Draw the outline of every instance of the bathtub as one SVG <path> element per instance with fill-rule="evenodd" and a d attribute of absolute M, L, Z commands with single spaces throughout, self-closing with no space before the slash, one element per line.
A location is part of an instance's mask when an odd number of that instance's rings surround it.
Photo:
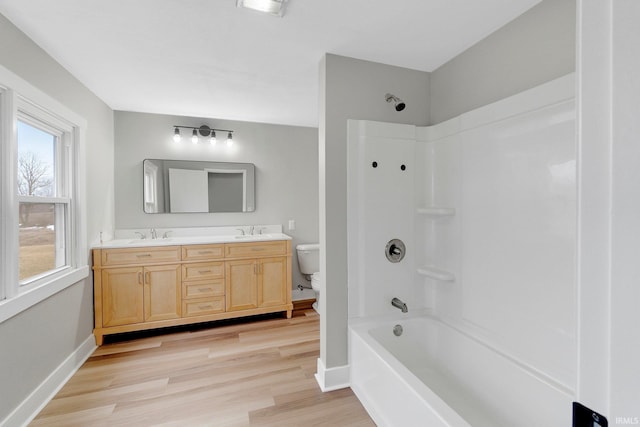
<path fill-rule="evenodd" d="M 351 323 L 349 329 L 351 387 L 367 411 L 379 427 L 389 426 L 452 427 L 510 427 L 571 426 L 571 405 L 574 398 L 572 390 L 486 345 L 460 330 L 429 316 L 421 316 L 394 321 L 388 319 Z M 403 327 L 402 336 L 394 336 L 393 329 L 397 323 Z"/>

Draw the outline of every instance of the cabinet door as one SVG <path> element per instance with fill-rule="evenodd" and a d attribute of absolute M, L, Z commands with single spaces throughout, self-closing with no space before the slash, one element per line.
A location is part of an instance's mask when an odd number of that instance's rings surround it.
<path fill-rule="evenodd" d="M 176 264 L 172 265 L 150 266 L 144 268 L 144 321 L 152 321 L 181 318 L 181 290 L 180 265 Z"/>
<path fill-rule="evenodd" d="M 226 269 L 225 284 L 226 282 L 226 311 L 233 311 L 257 308 L 257 265 L 256 260 L 245 260 L 229 261 L 225 263 Z"/>
<path fill-rule="evenodd" d="M 102 301 L 103 323 L 103 327 L 139 323 L 144 321 L 143 302 L 144 302 L 143 271 L 142 267 L 123 267 L 119 268 L 107 269 L 102 270 Z"/>
<path fill-rule="evenodd" d="M 287 304 L 287 257 L 276 257 L 274 258 L 265 258 L 259 260 L 258 277 L 258 303 L 259 307 L 266 307 Z"/>

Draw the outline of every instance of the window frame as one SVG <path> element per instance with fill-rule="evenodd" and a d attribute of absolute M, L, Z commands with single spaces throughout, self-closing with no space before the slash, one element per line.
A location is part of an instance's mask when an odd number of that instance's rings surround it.
<path fill-rule="evenodd" d="M 86 127 L 86 120 L 5 68 L 0 65 L 0 323 L 89 276 L 88 249 L 86 242 L 86 216 L 84 138 Z M 63 161 L 68 163 L 64 168 L 65 194 L 57 194 L 53 197 L 28 196 L 28 202 L 62 203 L 67 204 L 68 225 L 65 229 L 66 265 L 29 280 L 22 287 L 18 278 L 19 218 L 18 214 L 19 204 L 24 196 L 18 196 L 17 185 L 18 156 L 17 151 L 17 120 L 33 125 L 34 119 L 37 127 L 62 131 L 62 139 L 56 144 L 66 151 Z"/>

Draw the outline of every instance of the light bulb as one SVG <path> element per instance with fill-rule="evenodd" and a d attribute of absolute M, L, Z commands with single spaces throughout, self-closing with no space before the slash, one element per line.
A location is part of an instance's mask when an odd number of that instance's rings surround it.
<path fill-rule="evenodd" d="M 193 144 L 197 144 L 199 140 L 198 139 L 197 130 L 195 129 L 193 129 L 192 137 L 191 140 Z"/>
<path fill-rule="evenodd" d="M 233 144 L 233 136 L 231 132 L 230 133 L 229 131 L 227 140 L 226 142 L 227 146 L 232 146 Z"/>
<path fill-rule="evenodd" d="M 176 127 L 174 132 L 173 139 L 176 143 L 180 142 L 181 138 L 180 132 L 179 128 Z"/>
<path fill-rule="evenodd" d="M 216 135 L 214 130 L 211 131 L 210 144 L 212 145 L 216 145 L 217 140 L 216 139 Z"/>

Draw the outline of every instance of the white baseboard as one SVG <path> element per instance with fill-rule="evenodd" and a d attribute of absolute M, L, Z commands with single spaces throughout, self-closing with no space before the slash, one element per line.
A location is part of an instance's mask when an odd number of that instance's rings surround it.
<path fill-rule="evenodd" d="M 27 426 L 64 385 L 71 377 L 90 356 L 96 348 L 95 339 L 93 333 L 75 350 L 13 411 L 4 420 L 0 420 L 0 426 L 12 427 L 15 426 Z"/>
<path fill-rule="evenodd" d="M 317 372 L 315 377 L 322 391 L 326 392 L 349 387 L 350 383 L 349 365 L 341 366 L 327 369 L 322 361 L 319 357 L 317 360 Z"/>

